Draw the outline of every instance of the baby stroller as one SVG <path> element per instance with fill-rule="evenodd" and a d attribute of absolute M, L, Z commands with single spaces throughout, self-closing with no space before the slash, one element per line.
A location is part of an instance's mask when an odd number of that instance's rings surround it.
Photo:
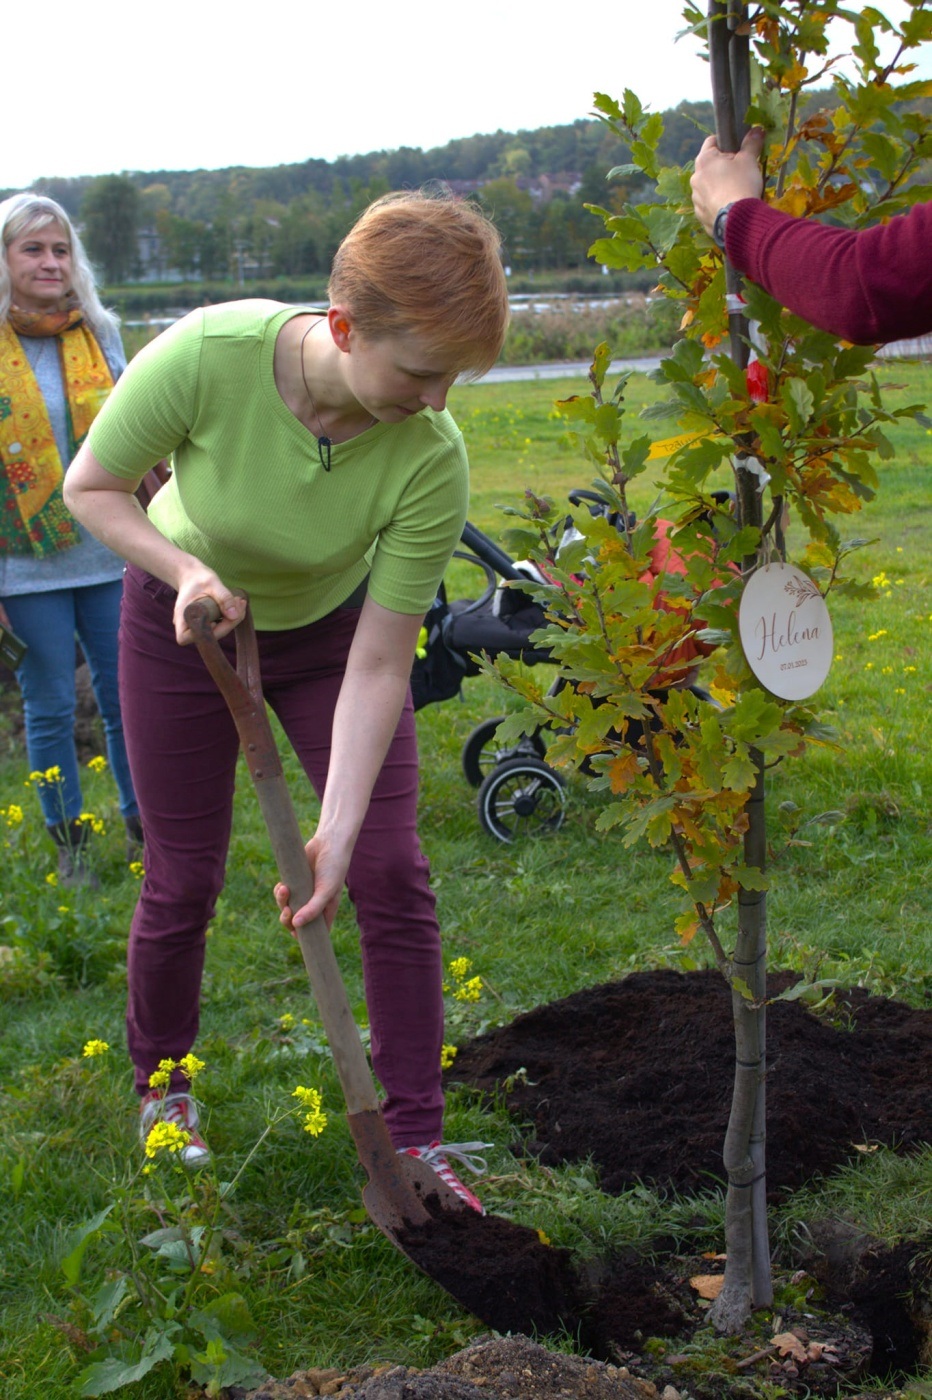
<path fill-rule="evenodd" d="M 527 561 L 516 562 L 479 529 L 467 521 L 461 539 L 467 549 L 456 551 L 453 557 L 477 565 L 485 575 L 485 586 L 479 598 L 448 601 L 443 584 L 425 620 L 426 639 L 413 666 L 411 682 L 415 709 L 459 695 L 463 680 L 480 672 L 473 655 L 481 652 L 493 659 L 503 654 L 531 665 L 550 660 L 549 651 L 534 646 L 530 635 L 545 624 L 544 608 L 519 586 L 523 582 L 546 583 L 538 568 Z M 539 729 L 508 746 L 495 740 L 502 715 L 481 722 L 467 738 L 462 751 L 462 769 L 469 784 L 478 789 L 479 820 L 484 830 L 504 843 L 523 835 L 557 830 L 565 816 L 565 783 L 544 761 L 546 745 Z M 573 505 L 587 501 L 591 510 L 606 514 L 611 523 L 618 524 L 608 503 L 593 492 L 575 491 L 569 494 Z"/>
<path fill-rule="evenodd" d="M 548 650 L 534 646 L 530 636 L 545 623 L 544 609 L 520 584 L 548 582 L 530 561 L 515 561 L 479 529 L 467 521 L 461 538 L 466 548 L 453 555 L 481 568 L 486 584 L 479 598 L 448 601 L 443 584 L 425 619 L 426 637 L 413 666 L 411 682 L 415 710 L 460 694 L 463 679 L 481 673 L 473 654 L 506 655 L 532 665 L 551 660 Z M 462 768 L 467 781 L 478 790 L 478 810 L 481 827 L 501 842 L 512 843 L 517 837 L 557 830 L 565 817 L 565 783 L 544 760 L 547 745 L 540 728 L 508 745 L 497 741 L 496 732 L 504 716 L 497 716 L 481 722 L 467 738 L 462 751 Z M 585 504 L 593 515 L 603 515 L 616 529 L 623 529 L 621 517 L 610 501 L 590 490 L 573 490 L 568 496 L 573 505 Z M 718 506 L 731 507 L 734 501 L 728 491 L 714 491 L 711 496 Z M 710 704 L 716 704 L 705 690 L 690 684 L 691 692 Z M 551 695 L 566 682 L 557 677 Z M 573 529 L 572 517 L 567 517 L 566 528 Z"/>

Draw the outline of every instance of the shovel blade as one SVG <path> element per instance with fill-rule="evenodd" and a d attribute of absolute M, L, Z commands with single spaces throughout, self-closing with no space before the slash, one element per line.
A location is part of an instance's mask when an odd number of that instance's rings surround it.
<path fill-rule="evenodd" d="M 406 1227 L 422 1225 L 432 1217 L 425 1200 L 434 1196 L 445 1211 L 468 1209 L 462 1199 L 428 1166 L 417 1158 L 396 1151 L 391 1142 L 384 1119 L 379 1110 L 350 1113 L 347 1119 L 355 1142 L 359 1159 L 370 1179 L 363 1191 L 363 1200 L 370 1218 L 402 1252 L 406 1253 L 397 1235 Z"/>

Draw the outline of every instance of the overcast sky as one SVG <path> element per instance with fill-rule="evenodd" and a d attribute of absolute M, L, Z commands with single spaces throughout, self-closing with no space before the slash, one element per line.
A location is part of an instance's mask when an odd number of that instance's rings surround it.
<path fill-rule="evenodd" d="M 608 0 L 604 5 L 565 3 L 549 9 L 539 0 L 474 0 L 456 5 L 438 0 L 270 0 L 220 5 L 216 0 L 160 0 L 156 5 L 98 0 L 82 12 L 58 0 L 12 6 L 4 22 L 7 75 L 22 74 L 26 86 L 7 108 L 7 137 L 0 145 L 0 188 L 26 186 L 40 176 L 272 165 L 407 146 L 427 148 L 473 134 L 571 122 L 590 115 L 594 90 L 619 98 L 627 86 L 655 110 L 710 96 L 707 66 L 692 35 L 674 42 L 683 25 L 681 0 Z M 889 15 L 902 12 L 902 0 L 879 5 Z M 10 140 L 13 120 L 22 134 Z"/>

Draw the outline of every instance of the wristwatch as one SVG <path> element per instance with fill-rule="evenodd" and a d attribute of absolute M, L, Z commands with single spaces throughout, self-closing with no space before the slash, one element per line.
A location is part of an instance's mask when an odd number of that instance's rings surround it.
<path fill-rule="evenodd" d="M 712 231 L 712 236 L 713 240 L 723 251 L 725 247 L 725 232 L 727 216 L 735 201 L 734 200 L 720 209 L 717 214 L 714 221 Z"/>

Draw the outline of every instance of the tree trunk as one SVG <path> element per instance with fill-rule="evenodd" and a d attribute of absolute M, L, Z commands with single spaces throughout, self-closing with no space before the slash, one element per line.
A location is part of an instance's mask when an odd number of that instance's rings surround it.
<path fill-rule="evenodd" d="M 766 993 L 766 893 L 742 890 L 739 895 L 739 927 L 732 967 L 732 994 L 736 1052 L 736 1065 L 732 1104 L 723 1153 L 728 1180 L 726 1203 L 726 1271 L 722 1290 L 710 1309 L 710 1321 L 719 1332 L 738 1332 L 753 1308 L 770 1306 L 773 1297 L 766 1208 L 765 1123 L 766 1031 L 764 1001 Z M 763 871 L 765 860 L 764 776 L 761 754 L 754 753 L 758 779 L 748 805 L 749 826 L 744 843 L 745 862 Z"/>
<path fill-rule="evenodd" d="M 726 1270 L 722 1290 L 710 1309 L 710 1320 L 717 1330 L 728 1333 L 738 1332 L 754 1307 L 766 1307 L 773 1301 L 766 1209 L 765 1110 L 766 1039 L 766 893 L 741 889 L 738 900 L 739 927 L 731 970 L 736 1063 L 731 1112 L 722 1156 L 728 1179 L 726 1203 Z M 709 48 L 718 144 L 722 150 L 737 151 L 746 130 L 744 118 L 750 97 L 748 39 L 735 31 L 746 18 L 746 6 L 733 0 L 709 0 Z M 744 864 L 764 871 L 766 855 L 763 760 L 755 751 L 756 782 L 747 807 L 749 826 L 744 839 Z M 763 522 L 761 481 L 749 456 L 738 451 L 735 461 L 738 522 L 760 526 Z M 744 369 L 749 357 L 747 320 L 739 310 L 740 278 L 726 261 L 726 287 L 732 360 Z M 755 557 L 745 560 L 745 574 L 754 568 Z"/>

